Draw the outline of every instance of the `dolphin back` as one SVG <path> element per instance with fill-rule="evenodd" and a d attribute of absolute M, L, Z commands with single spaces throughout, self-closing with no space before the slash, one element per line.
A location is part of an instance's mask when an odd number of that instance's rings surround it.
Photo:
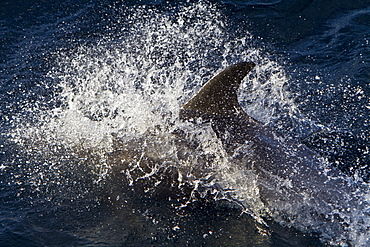
<path fill-rule="evenodd" d="M 196 118 L 201 118 L 204 120 L 208 120 L 216 117 L 237 115 L 243 111 L 238 102 L 237 93 L 240 85 L 245 76 L 255 67 L 255 64 L 251 62 L 240 62 L 226 68 L 210 80 L 189 100 L 183 105 L 180 111 L 180 119 L 185 120 L 190 120 Z"/>

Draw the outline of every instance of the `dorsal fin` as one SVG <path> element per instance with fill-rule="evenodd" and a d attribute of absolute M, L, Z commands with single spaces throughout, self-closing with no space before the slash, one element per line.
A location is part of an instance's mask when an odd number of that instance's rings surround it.
<path fill-rule="evenodd" d="M 243 112 L 238 102 L 237 93 L 241 82 L 244 78 L 255 66 L 255 64 L 251 62 L 243 62 L 229 66 L 210 80 L 189 100 L 183 105 L 180 111 L 180 118 L 184 120 L 200 117 L 204 119 L 208 119 L 214 117 L 212 116 L 219 117 L 234 115 Z"/>

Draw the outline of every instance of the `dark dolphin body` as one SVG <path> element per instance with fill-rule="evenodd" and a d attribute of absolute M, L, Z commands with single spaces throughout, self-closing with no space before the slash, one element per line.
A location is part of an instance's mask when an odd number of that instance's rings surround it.
<path fill-rule="evenodd" d="M 265 214 L 279 222 L 306 231 L 317 232 L 329 238 L 339 239 L 348 233 L 353 231 L 354 226 L 359 232 L 363 230 L 352 221 L 356 211 L 362 208 L 359 204 L 360 199 L 356 197 L 356 190 L 352 180 L 343 176 L 336 169 L 330 169 L 325 160 L 304 145 L 291 138 L 283 136 L 250 117 L 241 108 L 237 99 L 237 91 L 242 80 L 256 65 L 249 62 L 242 62 L 228 67 L 204 85 L 195 96 L 188 101 L 182 108 L 180 112 L 180 119 L 196 122 L 210 122 L 217 136 L 221 140 L 228 155 L 236 164 L 243 165 L 248 169 L 255 171 L 260 195 L 265 207 Z"/>

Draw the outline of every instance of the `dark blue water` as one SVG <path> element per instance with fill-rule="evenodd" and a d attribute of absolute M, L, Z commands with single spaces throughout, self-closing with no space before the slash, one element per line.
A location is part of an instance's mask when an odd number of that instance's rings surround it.
<path fill-rule="evenodd" d="M 245 83 L 240 102 L 248 114 L 287 135 L 293 136 L 324 157 L 333 169 L 338 169 L 349 179 L 361 184 L 359 205 L 368 203 L 370 173 L 370 1 L 200 1 L 6 1 L 0 1 L 0 149 L 0 246 L 318 246 L 328 244 L 347 246 L 369 246 L 370 211 L 347 214 L 347 232 L 324 232 L 318 215 L 313 212 L 311 225 L 295 224 L 302 227 L 285 227 L 276 217 L 257 214 L 257 205 L 237 203 L 244 195 L 236 191 L 232 199 L 197 189 L 196 184 L 208 184 L 207 172 L 201 173 L 191 182 L 183 183 L 178 175 L 182 172 L 170 166 L 173 149 L 183 145 L 161 133 L 177 124 L 177 109 L 220 68 L 244 60 L 257 62 L 257 69 L 251 76 L 254 88 Z M 185 144 L 195 150 L 194 161 L 183 164 L 185 168 L 219 162 L 217 140 L 201 137 Z M 227 170 L 221 170 L 226 184 L 248 190 L 254 182 L 226 180 L 236 175 Z M 141 161 L 147 161 L 145 168 L 135 167 L 134 162 L 123 169 L 126 160 Z M 157 170 L 157 159 L 162 162 Z"/>

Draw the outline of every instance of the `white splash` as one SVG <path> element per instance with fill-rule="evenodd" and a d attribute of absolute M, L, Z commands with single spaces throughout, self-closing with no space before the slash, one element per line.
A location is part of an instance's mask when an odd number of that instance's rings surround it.
<path fill-rule="evenodd" d="M 258 217 L 264 206 L 259 197 L 259 193 L 254 172 L 245 169 L 241 164 L 233 164 L 226 156 L 221 145 L 209 127 L 205 129 L 189 128 L 178 121 L 178 112 L 181 105 L 202 85 L 219 70 L 233 63 L 241 61 L 252 61 L 257 64 L 255 72 L 244 81 L 239 97 L 242 105 L 249 115 L 265 123 L 276 121 L 282 111 L 292 121 L 301 115 L 284 87 L 287 78 L 282 67 L 276 62 L 269 59 L 261 49 L 250 47 L 252 36 L 241 38 L 231 38 L 227 31 L 226 22 L 216 7 L 209 4 L 201 3 L 185 7 L 177 12 L 159 13 L 150 9 L 139 8 L 125 14 L 125 19 L 116 22 L 123 22 L 121 35 L 117 37 L 106 37 L 93 44 L 85 45 L 68 52 L 57 52 L 57 66 L 47 74 L 59 85 L 61 92 L 59 96 L 62 102 L 60 106 L 40 117 L 44 122 L 38 126 L 22 126 L 14 130 L 13 138 L 40 139 L 47 137 L 47 142 L 57 142 L 72 149 L 77 147 L 83 150 L 94 150 L 100 155 L 112 150 L 114 138 L 118 137 L 127 140 L 145 135 L 147 131 L 158 126 L 169 131 L 179 128 L 192 132 L 201 131 L 197 137 L 200 141 L 202 152 L 216 157 L 212 167 L 208 169 L 210 175 L 216 177 L 210 182 L 219 184 L 247 208 L 248 212 Z M 369 237 L 368 232 L 358 234 L 354 228 L 352 238 L 360 247 Z M 99 179 L 107 175 L 111 167 L 101 158 Z M 176 159 L 173 152 L 168 152 L 166 159 Z M 307 222 L 297 222 L 303 226 Z M 363 224 L 369 226 L 370 221 Z M 170 140 L 166 145 L 172 144 Z"/>

